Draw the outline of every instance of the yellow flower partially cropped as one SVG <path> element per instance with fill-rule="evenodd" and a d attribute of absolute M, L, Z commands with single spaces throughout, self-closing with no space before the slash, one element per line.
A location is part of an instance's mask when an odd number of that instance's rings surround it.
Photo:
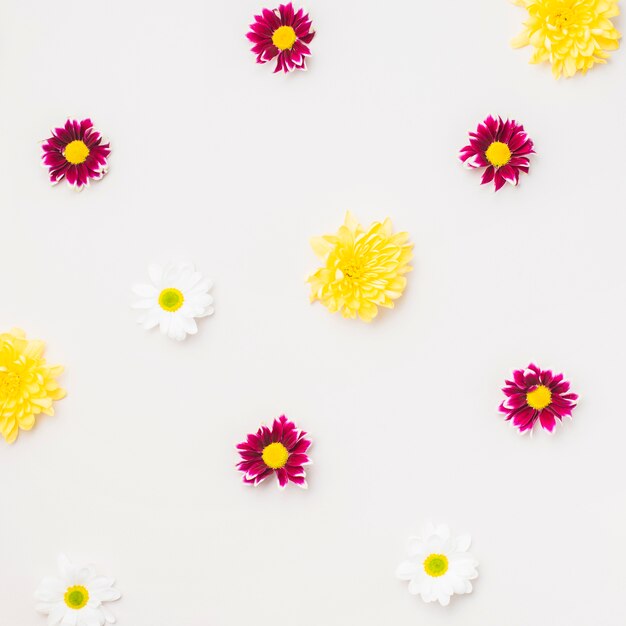
<path fill-rule="evenodd" d="M 20 430 L 29 430 L 35 425 L 35 416 L 39 414 L 54 415 L 53 402 L 62 398 L 67 394 L 57 383 L 55 379 L 63 372 L 63 366 L 48 366 L 43 356 L 45 346 L 44 342 L 37 340 L 27 340 L 23 330 L 13 329 L 8 333 L 0 334 L 0 432 L 8 443 L 14 443 Z"/>
<path fill-rule="evenodd" d="M 562 74 L 569 78 L 579 71 L 584 74 L 596 64 L 606 63 L 610 51 L 618 49 L 621 35 L 610 19 L 620 14 L 618 0 L 513 0 L 514 3 L 527 9 L 529 18 L 524 25 L 524 29 L 512 42 L 512 46 L 516 48 L 531 45 L 534 49 L 530 63 L 551 62 L 554 77 L 558 79 Z"/>
<path fill-rule="evenodd" d="M 311 245 L 316 254 L 325 264 L 307 279 L 311 286 L 311 301 L 319 300 L 332 312 L 340 311 L 344 318 L 354 318 L 358 315 L 364 322 L 369 322 L 378 314 L 378 307 L 394 308 L 394 301 L 401 296 L 406 286 L 405 274 L 412 269 L 408 264 L 412 257 L 412 244 L 408 243 L 409 235 L 405 232 L 393 234 L 390 219 L 373 223 L 366 231 L 348 211 L 344 223 L 336 234 L 312 238 Z"/>

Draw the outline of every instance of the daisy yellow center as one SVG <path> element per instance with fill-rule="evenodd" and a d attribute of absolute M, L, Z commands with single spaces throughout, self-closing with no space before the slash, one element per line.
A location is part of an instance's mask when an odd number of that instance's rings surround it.
<path fill-rule="evenodd" d="M 427 575 L 431 577 L 439 577 L 444 575 L 448 571 L 449 565 L 447 557 L 442 554 L 431 554 L 424 560 L 424 569 Z"/>
<path fill-rule="evenodd" d="M 293 46 L 297 37 L 294 29 L 290 26 L 281 26 L 276 30 L 275 30 L 272 36 L 272 43 L 280 50 L 290 50 Z"/>
<path fill-rule="evenodd" d="M 285 466 L 289 457 L 289 453 L 286 447 L 282 443 L 276 442 L 270 444 L 263 449 L 262 458 L 265 464 L 272 469 L 279 469 Z"/>
<path fill-rule="evenodd" d="M 527 393 L 526 398 L 527 404 L 534 409 L 539 410 L 543 409 L 551 404 L 552 395 L 550 389 L 544 385 L 540 385 L 534 390 Z"/>
<path fill-rule="evenodd" d="M 507 164 L 511 158 L 511 151 L 506 143 L 495 141 L 487 148 L 485 155 L 488 161 L 495 167 L 501 167 Z"/>
<path fill-rule="evenodd" d="M 181 291 L 175 288 L 167 288 L 162 290 L 159 296 L 158 302 L 162 309 L 168 312 L 174 312 L 180 309 L 184 302 L 184 297 Z"/>
<path fill-rule="evenodd" d="M 77 586 L 72 586 L 67 589 L 64 595 L 64 600 L 67 606 L 72 609 L 77 610 L 81 609 L 86 606 L 89 600 L 89 595 L 88 591 L 84 586 L 76 585 Z"/>
<path fill-rule="evenodd" d="M 66 160 L 70 163 L 76 165 L 84 162 L 90 154 L 90 150 L 84 142 L 80 140 L 74 140 L 65 147 L 64 155 Z"/>

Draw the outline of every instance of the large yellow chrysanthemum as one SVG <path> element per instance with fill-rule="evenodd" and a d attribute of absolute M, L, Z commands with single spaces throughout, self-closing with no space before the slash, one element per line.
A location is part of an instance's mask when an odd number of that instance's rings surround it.
<path fill-rule="evenodd" d="M 67 393 L 57 384 L 55 378 L 63 372 L 63 366 L 48 366 L 42 356 L 45 348 L 44 342 L 36 340 L 27 340 L 24 332 L 19 329 L 13 329 L 8 333 L 0 334 L 0 432 L 8 443 L 13 443 L 16 439 L 20 429 L 30 430 L 35 422 L 35 415 L 42 413 L 54 416 L 53 401 L 63 398 Z"/>
<path fill-rule="evenodd" d="M 393 309 L 395 300 L 401 296 L 406 286 L 404 274 L 412 269 L 408 264 L 412 256 L 413 245 L 408 243 L 409 235 L 405 232 L 393 234 L 390 218 L 381 223 L 374 222 L 366 231 L 348 211 L 344 224 L 335 235 L 312 238 L 311 244 L 315 252 L 326 264 L 308 278 L 311 288 L 311 301 L 319 300 L 332 312 L 341 311 L 344 318 L 354 318 L 358 315 L 364 322 L 369 322 L 377 315 L 379 306 Z"/>
<path fill-rule="evenodd" d="M 530 62 L 537 63 L 548 61 L 552 64 L 553 75 L 558 79 L 562 74 L 570 78 L 578 71 L 584 73 L 596 63 L 606 63 L 605 59 L 609 57 L 609 52 L 618 49 L 621 35 L 610 20 L 619 14 L 618 0 L 513 0 L 514 3 L 527 9 L 530 18 L 524 23 L 525 29 L 511 42 L 514 48 L 531 45 L 534 49 Z"/>

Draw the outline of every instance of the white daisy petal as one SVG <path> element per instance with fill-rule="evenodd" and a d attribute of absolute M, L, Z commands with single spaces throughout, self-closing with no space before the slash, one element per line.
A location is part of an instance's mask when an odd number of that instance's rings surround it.
<path fill-rule="evenodd" d="M 169 336 L 169 332 L 172 319 L 172 314 L 168 313 L 164 313 L 166 314 L 161 315 L 159 322 L 160 329 L 161 333 Z"/>
<path fill-rule="evenodd" d="M 204 279 L 202 275 L 198 272 L 194 272 L 193 279 L 191 283 L 187 287 L 188 292 L 208 291 L 212 287 L 212 282 L 208 279 Z M 203 287 L 203 289 L 198 289 L 201 288 Z"/>
<path fill-rule="evenodd" d="M 179 341 L 185 339 L 185 332 L 183 328 L 182 317 L 177 314 L 170 314 L 170 323 L 167 335 L 172 339 Z"/>
<path fill-rule="evenodd" d="M 213 302 L 213 298 L 210 294 L 206 293 L 198 293 L 186 297 L 186 302 L 191 305 L 198 306 L 204 308 L 212 304 Z"/>
<path fill-rule="evenodd" d="M 149 309 L 155 305 L 156 299 L 139 299 L 134 301 L 131 305 L 132 309 Z"/>
<path fill-rule="evenodd" d="M 444 541 L 442 539 L 438 534 L 432 534 L 425 542 L 425 551 L 428 553 L 433 553 L 442 552 L 443 550 Z"/>
<path fill-rule="evenodd" d="M 175 286 L 184 292 L 190 292 L 188 291 L 203 278 L 200 273 L 195 271 L 192 267 L 187 267 L 181 271 L 176 279 Z"/>
<path fill-rule="evenodd" d="M 118 589 L 109 588 L 99 594 L 102 602 L 107 602 L 119 600 L 121 598 L 121 594 Z"/>
<path fill-rule="evenodd" d="M 143 325 L 144 329 L 148 330 L 153 328 L 159 325 L 160 320 L 162 311 L 159 307 L 155 307 L 141 314 L 138 319 L 138 322 Z"/>
<path fill-rule="evenodd" d="M 69 610 L 65 612 L 65 613 L 61 622 L 62 626 L 76 626 L 77 622 L 78 612 L 73 610 Z"/>
<path fill-rule="evenodd" d="M 116 619 L 114 615 L 109 611 L 107 607 L 103 606 L 102 605 L 101 610 L 104 616 L 106 622 L 112 624 L 116 622 Z"/>
<path fill-rule="evenodd" d="M 441 606 L 448 606 L 450 601 L 450 595 L 445 592 L 442 588 L 439 588 L 437 592 L 437 598 Z"/>
<path fill-rule="evenodd" d="M 67 557 L 61 553 L 57 559 L 57 564 L 59 572 L 63 578 L 67 578 L 73 575 L 74 568 Z"/>
<path fill-rule="evenodd" d="M 196 334 L 198 331 L 197 323 L 195 321 L 192 317 L 181 317 L 181 322 L 185 333 L 192 335 Z"/>
<path fill-rule="evenodd" d="M 102 589 L 113 587 L 115 580 L 111 578 L 107 578 L 103 576 L 97 576 L 93 578 L 90 584 L 90 589 L 93 589 L 95 591 Z"/>
<path fill-rule="evenodd" d="M 411 595 L 418 595 L 422 592 L 423 584 L 423 580 L 415 578 L 409 580 L 408 590 Z"/>
<path fill-rule="evenodd" d="M 456 549 L 460 552 L 467 552 L 472 544 L 472 536 L 466 533 L 462 535 L 457 535 L 456 542 Z"/>
<path fill-rule="evenodd" d="M 160 285 L 162 279 L 163 273 L 163 269 L 160 265 L 152 264 L 148 266 L 148 274 L 153 284 L 157 287 Z"/>
<path fill-rule="evenodd" d="M 104 616 L 101 610 L 98 608 L 85 607 L 80 613 L 79 622 L 80 626 L 101 626 L 104 624 L 105 620 Z"/>
<path fill-rule="evenodd" d="M 199 317 L 204 317 L 213 315 L 215 311 L 214 307 L 210 306 L 204 310 L 204 311 L 202 315 L 198 316 Z"/>
<path fill-rule="evenodd" d="M 403 580 L 410 580 L 415 578 L 420 569 L 419 563 L 412 561 L 408 561 L 408 560 L 401 563 L 398 567 L 396 571 L 396 576 Z"/>
<path fill-rule="evenodd" d="M 142 284 L 136 284 L 132 286 L 133 293 L 142 298 L 156 298 L 158 295 L 158 289 L 154 285 Z"/>
<path fill-rule="evenodd" d="M 448 526 L 444 524 L 441 524 L 437 526 L 435 530 L 435 534 L 439 536 L 443 541 L 447 541 L 450 536 L 450 530 Z"/>
<path fill-rule="evenodd" d="M 163 269 L 163 273 L 161 281 L 161 286 L 171 286 L 176 280 L 180 273 L 180 266 L 173 264 L 169 264 Z"/>
<path fill-rule="evenodd" d="M 36 599 L 43 602 L 56 602 L 61 600 L 66 588 L 62 581 L 56 578 L 46 577 L 41 582 L 35 594 Z"/>
<path fill-rule="evenodd" d="M 436 598 L 432 595 L 433 579 L 427 576 L 421 580 L 421 589 L 420 594 L 423 601 L 428 602 L 432 602 Z"/>
<path fill-rule="evenodd" d="M 407 549 L 410 555 L 418 555 L 423 553 L 425 547 L 423 540 L 419 537 L 410 537 L 407 543 Z"/>
<path fill-rule="evenodd" d="M 57 602 L 61 601 L 65 590 L 64 586 L 60 592 L 52 589 L 45 589 L 40 587 L 36 592 L 35 597 L 39 602 L 48 604 Z"/>
<path fill-rule="evenodd" d="M 47 622 L 47 626 L 56 626 L 60 623 L 63 618 L 67 608 L 64 603 L 59 603 L 49 612 Z"/>
<path fill-rule="evenodd" d="M 466 581 L 461 578 L 455 574 L 450 575 L 450 581 L 452 585 L 453 592 L 457 594 L 462 594 L 466 593 Z"/>
<path fill-rule="evenodd" d="M 213 285 L 213 281 L 207 278 L 204 278 L 197 282 L 189 291 L 190 295 L 207 292 L 211 289 Z"/>

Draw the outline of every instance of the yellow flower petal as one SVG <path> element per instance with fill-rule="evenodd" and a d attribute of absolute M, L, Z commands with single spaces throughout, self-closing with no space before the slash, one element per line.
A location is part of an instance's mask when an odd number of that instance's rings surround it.
<path fill-rule="evenodd" d="M 325 259 L 326 257 L 333 248 L 333 245 L 329 242 L 323 237 L 314 237 L 310 239 L 311 248 L 312 247 L 315 254 L 320 258 Z"/>
<path fill-rule="evenodd" d="M 530 43 L 528 31 L 523 31 L 511 40 L 511 46 L 514 48 L 526 47 Z"/>

